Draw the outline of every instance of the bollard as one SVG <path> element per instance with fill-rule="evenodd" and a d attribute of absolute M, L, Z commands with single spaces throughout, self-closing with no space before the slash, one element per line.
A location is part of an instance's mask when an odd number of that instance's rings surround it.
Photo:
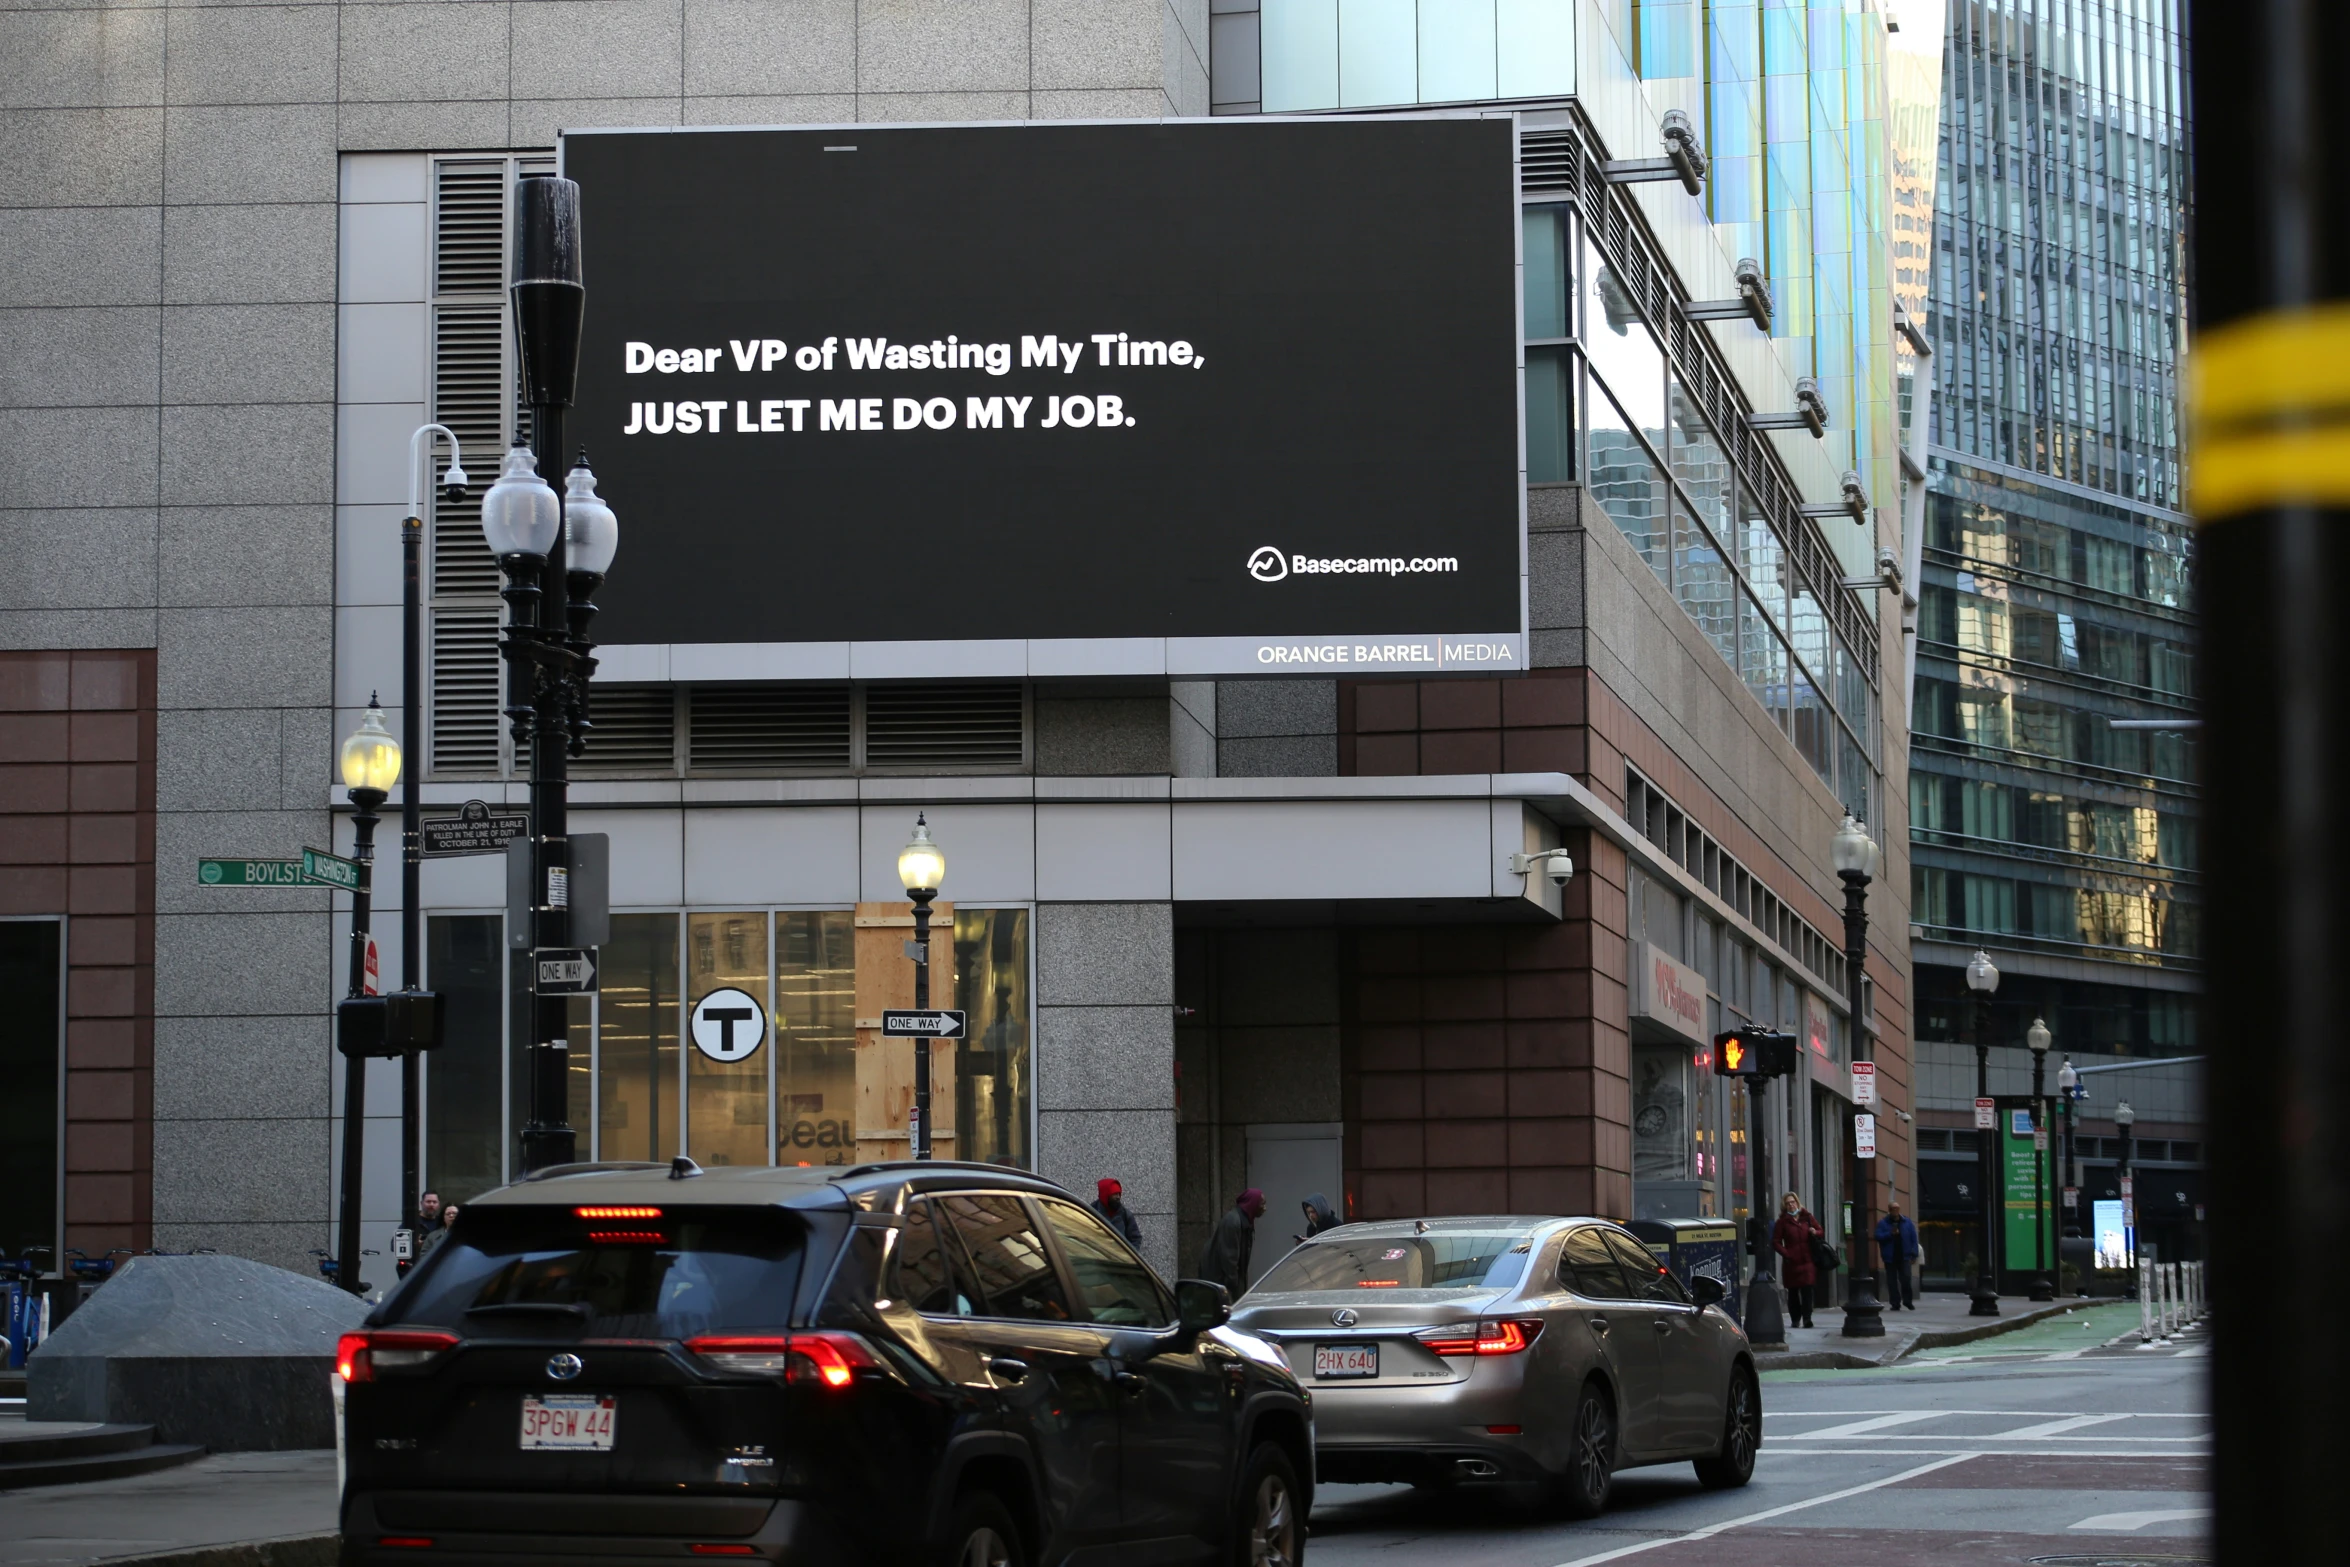
<path fill-rule="evenodd" d="M 2141 1347 L 2147 1347 L 2155 1343 L 2152 1312 L 2153 1304 L 2152 1271 L 2150 1262 L 2141 1254 L 2138 1260 L 2138 1297 L 2141 1310 Z"/>
<path fill-rule="evenodd" d="M 2178 1264 L 2163 1264 L 2164 1285 L 2165 1338 L 2175 1337 L 2181 1327 L 2178 1305 Z"/>

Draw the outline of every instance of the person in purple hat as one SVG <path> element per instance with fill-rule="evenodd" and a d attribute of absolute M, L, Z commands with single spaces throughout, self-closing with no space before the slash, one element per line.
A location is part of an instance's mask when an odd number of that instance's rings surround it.
<path fill-rule="evenodd" d="M 1233 1207 L 1225 1211 L 1203 1249 L 1196 1276 L 1223 1285 L 1231 1298 L 1237 1300 L 1247 1289 L 1255 1223 L 1267 1204 L 1260 1188 L 1243 1190 Z"/>

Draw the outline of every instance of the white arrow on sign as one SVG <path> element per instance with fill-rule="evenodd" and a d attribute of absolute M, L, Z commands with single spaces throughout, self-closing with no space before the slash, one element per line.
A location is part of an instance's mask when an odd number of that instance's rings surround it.
<path fill-rule="evenodd" d="M 740 989 L 726 988 L 709 993 L 694 1005 L 690 1022 L 690 1032 L 694 1045 L 706 1058 L 725 1063 L 741 1061 L 758 1050 L 766 1038 L 767 1020 L 759 1001 Z"/>

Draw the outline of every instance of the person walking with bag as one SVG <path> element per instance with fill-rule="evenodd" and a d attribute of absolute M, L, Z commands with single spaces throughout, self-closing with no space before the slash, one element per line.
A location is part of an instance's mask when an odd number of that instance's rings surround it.
<path fill-rule="evenodd" d="M 1824 1247 L 1824 1228 L 1808 1210 L 1804 1209 L 1797 1193 L 1787 1191 L 1782 1200 L 1781 1213 L 1772 1230 L 1772 1249 L 1782 1260 L 1782 1281 L 1786 1288 L 1788 1326 L 1812 1328 L 1816 1286 L 1820 1271 L 1814 1243 Z"/>

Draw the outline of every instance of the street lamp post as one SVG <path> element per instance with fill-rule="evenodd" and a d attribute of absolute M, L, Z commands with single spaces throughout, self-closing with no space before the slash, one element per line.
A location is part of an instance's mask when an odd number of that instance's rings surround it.
<path fill-rule="evenodd" d="M 409 460 L 409 504 L 401 528 L 403 567 L 402 749 L 408 756 L 421 757 L 421 713 L 423 704 L 422 575 L 426 486 L 418 483 L 434 436 L 448 440 L 452 458 L 442 477 L 442 487 L 451 502 L 461 499 L 470 480 L 461 467 L 462 449 L 454 433 L 439 423 L 428 423 L 412 433 Z M 401 784 L 402 839 L 401 990 L 412 993 L 420 989 L 421 947 L 421 777 L 408 773 Z M 409 1049 L 401 1054 L 401 1159 L 400 1226 L 412 1228 L 420 1192 L 420 1081 L 418 1052 Z"/>
<path fill-rule="evenodd" d="M 1852 1061 L 1873 1061 L 1873 1038 L 1865 1017 L 1866 894 L 1878 866 L 1878 847 L 1854 817 L 1847 813 L 1832 841 L 1832 861 L 1844 886 L 1844 932 Z M 1872 1207 L 1874 1161 L 1858 1158 L 1856 1133 L 1853 1184 L 1854 1244 L 1842 1336 L 1883 1337 L 1882 1304 L 1878 1297 Z"/>
<path fill-rule="evenodd" d="M 1977 1128 L 1981 1235 L 1976 1282 L 1970 1294 L 1970 1316 L 1992 1317 L 2000 1315 L 1993 1250 L 1996 1238 L 1995 1184 L 1997 1128 L 1995 1115 L 1991 1126 Z M 1972 997 L 1970 1016 L 1977 1067 L 1977 1103 L 1989 1100 L 1987 1022 L 1990 995 L 1996 991 L 2001 975 L 1986 953 L 1978 949 L 1966 970 L 1966 981 Z"/>
<path fill-rule="evenodd" d="M 509 669 L 508 713 L 515 741 L 530 744 L 531 923 L 533 953 L 566 949 L 570 943 L 570 850 L 567 819 L 568 758 L 585 750 L 587 683 L 595 665 L 585 628 L 595 609 L 586 599 L 607 569 L 616 534 L 607 508 L 596 521 L 600 544 L 567 526 L 565 500 L 549 481 L 562 471 L 565 416 L 575 397 L 584 304 L 578 185 L 557 175 L 521 178 L 515 192 L 511 294 L 525 401 L 530 405 L 535 453 L 516 446 L 483 504 L 484 537 L 506 576 L 505 598 L 513 610 L 501 650 Z M 576 1136 L 568 1121 L 568 998 L 538 991 L 536 961 L 532 962 L 527 1122 L 521 1136 L 524 1169 L 531 1172 L 573 1160 Z M 566 488 L 580 498 L 582 483 L 575 471 Z"/>
<path fill-rule="evenodd" d="M 912 838 L 899 854 L 898 867 L 902 884 L 912 904 L 914 938 L 907 950 L 914 965 L 915 1011 L 927 1011 L 930 1006 L 929 946 L 930 906 L 943 880 L 945 864 L 942 852 L 931 837 L 924 814 L 919 811 Z M 931 1039 L 926 1035 L 914 1039 L 915 1055 L 914 1092 L 910 1131 L 910 1149 L 913 1159 L 926 1160 L 932 1158 L 931 1071 Z"/>
<path fill-rule="evenodd" d="M 2058 1188 L 2061 1195 L 2059 1233 L 2067 1238 L 2079 1236 L 2079 1179 L 2075 1143 L 2076 1104 L 2080 1094 L 2079 1075 L 2068 1057 L 2063 1059 L 2058 1074 L 2060 1139 Z"/>
<path fill-rule="evenodd" d="M 402 747 L 383 726 L 384 715 L 373 693 L 359 728 L 342 743 L 338 769 L 354 808 L 356 879 L 350 937 L 348 996 L 364 994 L 366 950 L 371 932 L 371 876 L 376 812 L 401 774 Z M 365 1290 L 360 1275 L 361 1192 L 364 1169 L 364 1121 L 367 1059 L 359 1054 L 345 1054 L 345 1118 L 338 1228 L 337 1284 L 355 1295 Z"/>
<path fill-rule="evenodd" d="M 2043 1019 L 2035 1018 L 2026 1035 L 2033 1062 L 2032 1113 L 2035 1135 L 2034 1160 L 2034 1275 L 2029 1298 L 2037 1303 L 2054 1300 L 2054 1288 L 2048 1264 L 2046 1212 L 2046 1161 L 2047 1121 L 2044 1082 L 2045 1058 L 2051 1043 L 2051 1034 Z"/>

